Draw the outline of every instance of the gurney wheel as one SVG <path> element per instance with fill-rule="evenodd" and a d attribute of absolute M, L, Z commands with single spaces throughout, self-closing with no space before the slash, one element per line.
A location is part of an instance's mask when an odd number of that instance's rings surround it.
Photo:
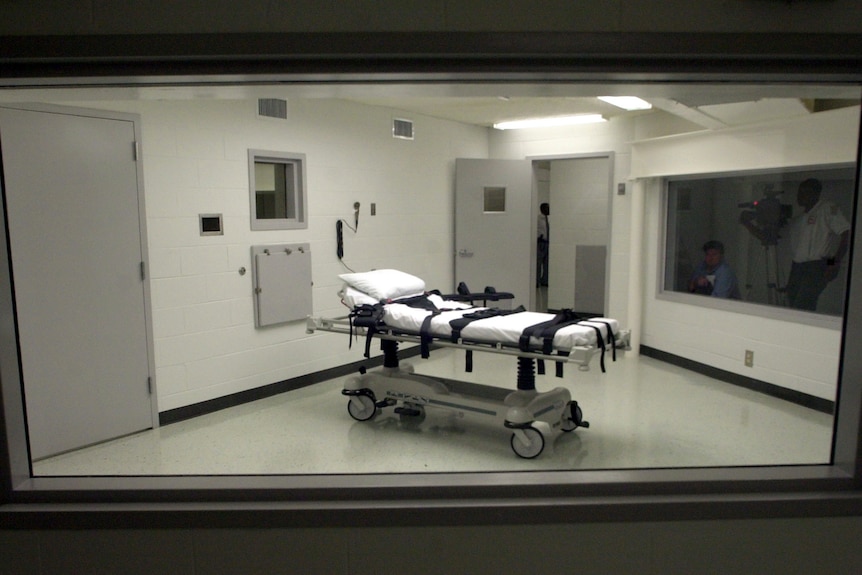
<path fill-rule="evenodd" d="M 542 453 L 544 446 L 544 437 L 541 432 L 533 427 L 525 427 L 512 434 L 511 441 L 511 446 L 516 455 L 528 459 L 534 458 Z"/>
<path fill-rule="evenodd" d="M 403 423 L 413 425 L 417 425 L 423 422 L 426 415 L 424 407 L 420 405 L 405 403 L 403 407 L 397 408 L 394 411 L 399 414 L 400 421 Z"/>
<path fill-rule="evenodd" d="M 362 421 L 367 421 L 375 416 L 377 409 L 374 401 L 370 396 L 363 394 L 351 396 L 347 407 L 349 413 L 355 420 Z"/>
<path fill-rule="evenodd" d="M 569 402 L 566 409 L 563 414 L 561 425 L 561 430 L 564 432 L 570 432 L 581 426 L 583 423 L 583 414 L 581 409 L 576 402 Z"/>

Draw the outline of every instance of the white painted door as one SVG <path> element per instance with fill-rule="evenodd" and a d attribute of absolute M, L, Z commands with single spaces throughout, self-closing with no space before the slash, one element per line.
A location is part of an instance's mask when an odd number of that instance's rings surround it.
<path fill-rule="evenodd" d="M 607 254 L 610 244 L 610 205 L 612 161 L 609 156 L 557 159 L 550 161 L 550 218 L 552 231 L 550 235 L 548 308 L 552 310 L 570 308 L 579 312 L 606 313 L 608 271 Z"/>
<path fill-rule="evenodd" d="M 487 286 L 493 286 L 498 291 L 512 292 L 515 296 L 511 307 L 523 305 L 529 309 L 535 288 L 536 244 L 535 233 L 536 225 L 533 207 L 533 179 L 532 162 L 528 160 L 501 160 L 457 159 L 456 164 L 455 238 L 455 282 L 466 282 L 472 291 L 482 291 Z"/>
<path fill-rule="evenodd" d="M 153 427 L 154 415 L 153 402 L 148 384 L 150 370 L 145 287 L 142 277 L 142 215 L 138 184 L 138 164 L 134 154 L 135 130 L 134 121 L 20 109 L 0 109 L 0 132 L 14 289 L 31 458 L 36 459 Z"/>

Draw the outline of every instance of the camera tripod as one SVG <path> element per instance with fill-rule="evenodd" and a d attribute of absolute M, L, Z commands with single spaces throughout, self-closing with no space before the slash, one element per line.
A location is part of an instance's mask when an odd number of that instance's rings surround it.
<path fill-rule="evenodd" d="M 767 303 L 771 305 L 785 305 L 784 283 L 779 265 L 778 251 L 776 243 L 768 242 L 760 242 L 763 249 L 763 257 L 765 277 L 765 284 L 767 296 Z M 752 281 L 748 281 L 747 286 L 750 290 L 752 286 Z M 749 278 L 753 273 L 749 270 Z"/>

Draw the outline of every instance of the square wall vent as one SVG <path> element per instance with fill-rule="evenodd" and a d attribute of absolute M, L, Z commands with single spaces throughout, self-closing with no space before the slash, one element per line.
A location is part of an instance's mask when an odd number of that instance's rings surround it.
<path fill-rule="evenodd" d="M 394 138 L 412 140 L 414 139 L 413 122 L 409 120 L 396 118 L 393 121 L 392 133 Z"/>
<path fill-rule="evenodd" d="M 269 98 L 267 99 L 258 99 L 258 115 L 260 116 L 281 119 L 287 119 L 287 101 L 282 99 Z"/>

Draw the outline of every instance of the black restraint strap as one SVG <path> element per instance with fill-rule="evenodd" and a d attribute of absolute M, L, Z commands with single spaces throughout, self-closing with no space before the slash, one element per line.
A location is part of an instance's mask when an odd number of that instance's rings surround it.
<path fill-rule="evenodd" d="M 543 353 L 548 354 L 553 353 L 553 341 L 554 335 L 558 330 L 571 325 L 583 325 L 579 319 L 571 322 L 564 323 L 550 327 L 542 334 L 543 340 Z M 596 326 L 585 326 L 591 327 L 596 331 L 597 341 L 597 346 L 601 349 L 600 362 L 602 373 L 605 373 L 604 356 L 605 351 L 604 346 L 604 342 L 600 327 Z M 556 373 L 557 377 L 562 377 L 562 363 L 557 361 L 556 368 Z M 562 353 L 559 355 L 570 355 L 567 353 Z"/>
<path fill-rule="evenodd" d="M 370 345 L 374 334 L 378 331 L 378 327 L 382 322 L 385 311 L 381 302 L 376 304 L 363 304 L 354 308 L 348 316 L 350 333 L 349 348 L 352 348 L 352 342 L 354 335 L 354 328 L 363 327 L 367 329 L 367 334 L 365 346 L 364 357 L 370 358 Z"/>
<path fill-rule="evenodd" d="M 612 353 L 612 361 L 616 361 L 616 341 L 615 336 L 612 325 L 608 322 L 598 318 L 586 320 L 591 322 L 604 324 L 607 329 L 607 335 L 608 343 L 611 347 Z"/>
<path fill-rule="evenodd" d="M 428 299 L 427 294 L 420 295 L 396 300 L 390 302 L 407 305 L 408 307 L 426 310 L 430 312 L 424 319 L 420 329 L 420 354 L 423 359 L 430 357 L 430 345 L 433 339 L 431 328 L 431 323 L 434 317 L 445 311 L 451 311 L 451 309 L 445 308 L 438 308 L 433 302 Z M 438 292 L 428 292 L 431 293 L 440 293 Z"/>
<path fill-rule="evenodd" d="M 546 330 L 555 328 L 557 326 L 569 325 L 574 321 L 578 321 L 579 316 L 569 309 L 563 309 L 550 320 L 529 326 L 524 329 L 519 339 L 519 350 L 526 352 L 530 352 L 530 341 L 532 337 L 541 337 Z M 538 375 L 543 375 L 546 373 L 544 360 L 538 359 L 536 363 Z M 562 377 L 562 362 L 555 362 L 556 372 L 557 377 Z M 543 345 L 543 353 L 549 356 L 552 351 L 546 351 Z"/>
<path fill-rule="evenodd" d="M 513 310 L 505 310 L 494 308 L 481 309 L 464 315 L 459 318 L 453 319 L 448 323 L 452 329 L 450 340 L 454 343 L 457 343 L 461 336 L 461 330 L 474 321 L 517 313 L 524 311 L 524 307 L 520 306 Z"/>
<path fill-rule="evenodd" d="M 431 323 L 433 318 L 441 313 L 440 311 L 431 311 L 424 319 L 420 329 L 420 351 L 422 359 L 426 359 L 430 357 L 430 344 L 433 339 L 431 332 Z"/>
<path fill-rule="evenodd" d="M 597 318 L 589 318 L 581 317 L 580 319 L 548 328 L 542 333 L 543 341 L 543 353 L 551 353 L 553 346 L 553 337 L 557 330 L 567 325 L 578 324 L 593 328 L 597 334 L 597 344 L 601 349 L 602 353 L 601 357 L 602 361 L 602 367 L 604 372 L 604 363 L 605 341 L 600 329 L 596 326 L 592 325 L 588 325 L 588 322 L 603 324 L 606 328 L 607 342 L 611 347 L 612 355 L 612 360 L 616 362 L 616 341 L 613 327 L 610 322 Z"/>
<path fill-rule="evenodd" d="M 556 377 L 563 378 L 563 362 L 555 362 L 555 373 Z M 571 355 L 567 352 L 562 351 L 557 354 L 561 356 L 567 356 Z"/>
<path fill-rule="evenodd" d="M 555 334 L 558 330 L 571 325 L 583 325 L 594 329 L 597 337 L 597 345 L 600 349 L 600 364 L 603 374 L 606 370 L 604 361 L 605 353 L 605 347 L 604 338 L 600 327 L 595 325 L 590 325 L 584 322 L 595 320 L 587 320 L 580 318 L 547 327 L 541 334 L 535 336 L 543 338 L 543 353 L 548 354 L 553 353 L 553 339 Z M 556 373 L 558 377 L 562 377 L 562 363 L 557 361 L 557 368 Z M 594 322 L 597 323 L 604 323 L 608 329 L 609 337 L 613 337 L 612 331 L 610 325 L 605 322 Z"/>
<path fill-rule="evenodd" d="M 427 294 L 414 296 L 390 301 L 389 303 L 395 303 L 407 305 L 409 307 L 423 309 L 430 311 L 438 311 L 437 307 L 433 302 L 428 299 Z"/>
<path fill-rule="evenodd" d="M 519 350 L 526 352 L 530 351 L 530 338 L 535 335 L 538 336 L 547 329 L 565 322 L 569 322 L 573 319 L 571 316 L 571 310 L 563 310 L 550 320 L 529 326 L 523 330 L 519 340 Z"/>
<path fill-rule="evenodd" d="M 513 310 L 504 310 L 493 308 L 482 309 L 466 314 L 459 318 L 453 319 L 449 323 L 452 330 L 450 339 L 453 343 L 457 343 L 461 336 L 461 330 L 474 321 L 520 312 L 524 310 L 523 306 L 520 306 Z M 472 350 L 466 350 L 465 363 L 465 371 L 469 373 L 473 371 L 473 361 Z"/>
<path fill-rule="evenodd" d="M 605 345 L 604 340 L 600 326 L 588 325 L 581 323 L 581 325 L 585 325 L 585 327 L 590 327 L 594 329 L 596 333 L 597 345 L 600 349 L 600 365 L 602 373 L 605 373 Z"/>
<path fill-rule="evenodd" d="M 597 339 L 597 346 L 601 349 L 600 358 L 600 364 L 602 373 L 605 373 L 605 364 L 604 360 L 605 356 L 605 350 L 604 339 L 601 330 L 599 326 L 590 325 L 586 325 L 586 327 L 591 327 L 595 330 Z"/>
<path fill-rule="evenodd" d="M 568 326 L 577 324 L 584 320 L 584 317 L 568 309 L 557 315 L 562 316 L 560 320 L 553 324 L 546 327 L 540 332 L 535 334 L 536 337 L 541 338 L 543 343 L 542 348 L 542 353 L 547 354 L 553 353 L 553 338 L 557 331 Z"/>

